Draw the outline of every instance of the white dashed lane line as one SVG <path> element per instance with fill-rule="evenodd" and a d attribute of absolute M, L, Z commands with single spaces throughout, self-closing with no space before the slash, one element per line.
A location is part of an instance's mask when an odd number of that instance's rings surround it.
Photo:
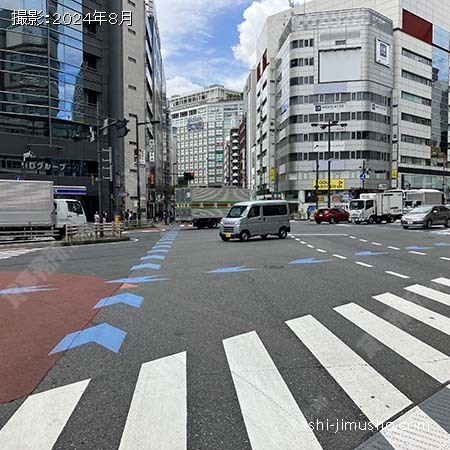
<path fill-rule="evenodd" d="M 388 246 L 387 248 L 390 248 L 388 249 L 399 251 L 400 249 L 400 248 L 392 246 Z"/>
<path fill-rule="evenodd" d="M 345 260 L 349 259 L 346 257 L 341 255 L 335 254 L 333 256 L 339 259 Z"/>
<path fill-rule="evenodd" d="M 315 248 L 313 245 L 309 244 L 308 243 L 307 247 L 312 249 Z"/>
<path fill-rule="evenodd" d="M 427 254 L 425 253 L 414 251 L 409 251 L 410 254 L 413 254 L 423 256 L 427 256 Z"/>
<path fill-rule="evenodd" d="M 369 241 L 364 239 L 360 239 L 358 240 L 364 243 L 367 243 Z"/>
<path fill-rule="evenodd" d="M 385 273 L 402 279 L 410 279 L 410 277 L 396 272 L 390 271 L 385 271 Z"/>
<path fill-rule="evenodd" d="M 358 238 L 354 236 L 349 236 L 350 239 L 356 240 Z"/>
<path fill-rule="evenodd" d="M 327 253 L 327 251 L 322 249 L 317 249 L 318 252 L 323 253 Z"/>
<path fill-rule="evenodd" d="M 357 262 L 359 261 L 356 262 L 354 263 L 363 267 L 369 268 L 373 268 L 375 266 L 361 262 Z"/>
<path fill-rule="evenodd" d="M 450 258 L 446 257 L 440 257 L 441 260 L 450 261 Z"/>
<path fill-rule="evenodd" d="M 376 242 L 371 242 L 372 245 L 378 246 L 382 246 L 383 244 Z"/>

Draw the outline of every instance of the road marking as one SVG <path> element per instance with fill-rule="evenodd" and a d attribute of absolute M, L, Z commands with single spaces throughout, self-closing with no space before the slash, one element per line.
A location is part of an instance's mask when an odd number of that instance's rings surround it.
<path fill-rule="evenodd" d="M 300 233 L 296 233 L 292 235 L 295 236 L 302 236 L 300 237 L 307 236 L 330 236 L 337 237 L 335 236 L 342 237 L 346 237 L 349 235 L 342 233 L 304 233 L 298 234 Z"/>
<path fill-rule="evenodd" d="M 354 352 L 343 342 L 313 317 L 311 315 L 285 322 L 309 350 L 372 423 L 382 423 L 397 414 L 410 405 L 411 401 L 375 370 L 367 362 Z"/>
<path fill-rule="evenodd" d="M 417 255 L 425 256 L 428 254 L 420 252 L 416 251 L 409 251 L 409 253 Z"/>
<path fill-rule="evenodd" d="M 162 449 L 187 450 L 187 393 L 186 370 L 186 352 L 184 352 L 142 364 L 121 440 L 119 450 L 152 449 Z"/>
<path fill-rule="evenodd" d="M 339 259 L 345 260 L 349 259 L 346 257 L 341 255 L 335 254 L 333 256 Z"/>
<path fill-rule="evenodd" d="M 28 449 L 51 450 L 69 419 L 90 381 L 90 379 L 57 388 L 42 393 L 30 395 L 10 419 L 0 432 L 1 450 L 23 450 Z"/>
<path fill-rule="evenodd" d="M 356 240 L 358 238 L 354 236 L 349 236 L 350 239 Z"/>
<path fill-rule="evenodd" d="M 307 247 L 313 249 L 315 248 L 313 245 L 309 244 L 308 243 Z"/>
<path fill-rule="evenodd" d="M 367 264 L 363 262 L 355 262 L 355 264 L 368 268 L 372 268 L 375 266 L 368 264 Z"/>
<path fill-rule="evenodd" d="M 327 251 L 322 249 L 317 249 L 318 252 L 323 253 L 327 253 Z"/>
<path fill-rule="evenodd" d="M 338 313 L 386 346 L 417 367 L 438 381 L 442 383 L 446 382 L 450 380 L 450 357 L 444 354 L 372 313 L 353 303 L 333 309 Z"/>
<path fill-rule="evenodd" d="M 390 275 L 395 276 L 402 279 L 410 279 L 410 277 L 396 272 L 390 271 L 388 271 L 384 272 Z"/>
<path fill-rule="evenodd" d="M 302 241 L 298 238 L 293 238 L 297 241 L 299 242 Z"/>
<path fill-rule="evenodd" d="M 308 244 L 304 241 L 300 241 L 301 244 L 305 245 Z"/>
<path fill-rule="evenodd" d="M 450 438 L 449 433 L 430 416 L 423 410 L 428 411 L 425 403 L 412 409 L 381 430 L 380 434 L 384 437 L 383 441 L 388 441 L 390 447 L 394 449 L 422 450 L 441 449 L 447 449 Z M 448 391 L 443 395 L 438 392 L 437 396 L 441 395 L 442 398 L 437 397 L 434 407 L 430 413 L 433 417 L 436 417 L 434 411 L 439 411 L 439 405 L 448 403 Z M 386 448 L 385 442 L 380 442 L 380 448 Z M 377 448 L 369 444 L 366 448 Z"/>
<path fill-rule="evenodd" d="M 406 287 L 405 290 L 409 291 L 432 300 L 438 302 L 447 306 L 450 306 L 450 295 L 421 285 L 416 284 L 411 286 Z"/>
<path fill-rule="evenodd" d="M 359 239 L 361 242 L 366 243 L 369 241 L 364 239 Z"/>
<path fill-rule="evenodd" d="M 442 285 L 450 287 L 450 279 L 445 278 L 441 277 L 433 280 L 431 281 L 439 284 L 443 284 Z"/>
<path fill-rule="evenodd" d="M 371 242 L 372 245 L 378 246 L 382 246 L 383 244 L 376 242 Z"/>
<path fill-rule="evenodd" d="M 310 428 L 304 416 L 256 332 L 251 332 L 224 340 L 223 343 L 251 446 L 253 450 L 271 450 L 275 449 L 292 450 L 298 450 L 300 444 L 309 450 L 318 450 L 322 449 L 313 432 Z"/>
<path fill-rule="evenodd" d="M 393 250 L 399 251 L 400 249 L 400 248 L 392 246 L 388 246 L 387 248 Z"/>
<path fill-rule="evenodd" d="M 431 327 L 444 333 L 445 334 L 450 335 L 450 319 L 440 314 L 414 303 L 393 294 L 385 293 L 385 294 L 374 296 L 374 299 L 421 322 L 426 324 Z"/>
<path fill-rule="evenodd" d="M 440 257 L 441 260 L 450 261 L 450 258 L 446 257 Z"/>

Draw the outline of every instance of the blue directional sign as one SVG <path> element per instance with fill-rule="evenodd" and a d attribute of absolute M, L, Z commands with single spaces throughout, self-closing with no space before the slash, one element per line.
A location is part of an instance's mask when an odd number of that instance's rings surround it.
<path fill-rule="evenodd" d="M 140 258 L 141 261 L 149 260 L 153 259 L 154 260 L 165 260 L 166 256 L 162 255 L 159 255 L 155 254 L 153 255 L 152 255 Z"/>
<path fill-rule="evenodd" d="M 442 243 L 436 243 L 433 245 L 440 247 L 445 247 L 450 246 L 450 243 L 444 243 L 440 242 Z"/>
<path fill-rule="evenodd" d="M 424 247 L 416 246 L 412 246 L 410 247 L 406 247 L 406 250 L 427 250 L 433 248 L 431 247 Z"/>
<path fill-rule="evenodd" d="M 230 267 L 222 268 L 210 271 L 207 273 L 231 273 L 242 272 L 260 270 L 258 269 L 252 268 L 248 268 L 245 266 L 238 266 L 234 267 Z"/>
<path fill-rule="evenodd" d="M 116 353 L 119 351 L 127 333 L 120 329 L 105 323 L 71 333 L 65 336 L 59 343 L 49 354 L 50 355 L 68 350 L 83 345 L 91 343 L 96 343 Z"/>
<path fill-rule="evenodd" d="M 162 265 L 151 263 L 145 263 L 141 264 L 134 266 L 129 270 L 134 271 L 145 269 L 149 269 L 160 270 L 161 266 Z"/>
<path fill-rule="evenodd" d="M 167 253 L 170 251 L 166 249 L 157 249 L 155 250 L 151 250 L 146 253 L 152 254 L 150 253 Z"/>
<path fill-rule="evenodd" d="M 170 244 L 155 244 L 153 248 L 155 249 L 162 248 L 170 248 L 173 246 Z"/>
<path fill-rule="evenodd" d="M 305 259 L 300 259 L 292 261 L 288 264 L 315 264 L 324 263 L 332 261 L 331 259 L 324 260 L 320 260 L 315 258 L 307 258 Z"/>
<path fill-rule="evenodd" d="M 365 173 L 361 173 L 360 175 L 360 179 L 361 181 L 365 181 L 367 177 L 367 174 Z"/>
<path fill-rule="evenodd" d="M 362 251 L 364 252 L 359 252 L 355 253 L 355 256 L 370 256 L 385 255 L 389 253 L 384 252 L 380 252 Z"/>
<path fill-rule="evenodd" d="M 109 281 L 105 282 L 108 284 L 112 284 L 116 283 L 119 284 L 128 283 L 133 284 L 148 283 L 162 281 L 167 281 L 171 279 L 169 278 L 161 278 L 157 276 L 143 276 L 141 277 L 135 277 L 125 278 L 114 280 Z"/>
<path fill-rule="evenodd" d="M 144 298 L 140 296 L 128 293 L 124 293 L 115 296 L 103 298 L 95 305 L 93 309 L 96 309 L 114 305 L 121 303 L 137 308 L 141 308 L 140 307 L 144 299 Z"/>

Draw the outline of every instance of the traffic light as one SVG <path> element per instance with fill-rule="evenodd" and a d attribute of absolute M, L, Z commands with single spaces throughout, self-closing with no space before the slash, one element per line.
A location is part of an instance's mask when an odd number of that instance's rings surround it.
<path fill-rule="evenodd" d="M 134 150 L 134 162 L 135 166 L 137 166 L 139 161 L 139 151 L 136 147 Z"/>
<path fill-rule="evenodd" d="M 184 180 L 186 181 L 190 181 L 195 179 L 195 175 L 193 171 L 189 172 L 184 172 Z"/>
<path fill-rule="evenodd" d="M 129 120 L 127 119 L 121 119 L 123 120 L 118 120 L 115 124 L 116 129 L 118 138 L 122 138 L 126 136 L 129 132 L 130 131 L 127 127 L 127 125 L 129 122 Z"/>

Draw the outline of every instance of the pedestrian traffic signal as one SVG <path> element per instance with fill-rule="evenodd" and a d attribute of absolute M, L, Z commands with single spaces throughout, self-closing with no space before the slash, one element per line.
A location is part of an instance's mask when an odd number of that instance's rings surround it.
<path fill-rule="evenodd" d="M 195 175 L 193 171 L 189 172 L 184 172 L 184 180 L 187 181 L 191 181 L 195 179 Z"/>
<path fill-rule="evenodd" d="M 137 166 L 139 159 L 139 153 L 140 153 L 138 149 L 136 147 L 134 150 L 134 164 Z"/>
<path fill-rule="evenodd" d="M 129 120 L 127 119 L 121 119 L 123 120 L 118 120 L 115 125 L 117 132 L 117 136 L 118 138 L 122 138 L 126 136 L 130 131 L 127 127 L 127 125 L 129 122 Z"/>

